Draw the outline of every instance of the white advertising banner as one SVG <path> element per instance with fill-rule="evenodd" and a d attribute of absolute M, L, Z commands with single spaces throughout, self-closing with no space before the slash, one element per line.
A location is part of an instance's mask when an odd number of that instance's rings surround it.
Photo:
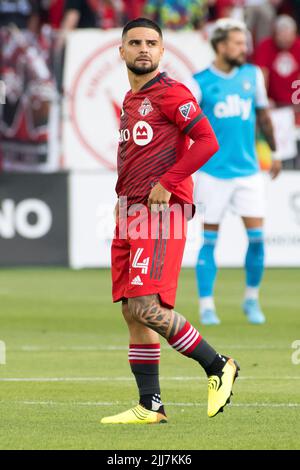
<path fill-rule="evenodd" d="M 295 116 L 294 111 L 292 107 L 285 107 L 283 108 L 273 109 L 271 112 L 271 116 L 274 128 L 275 134 L 276 144 L 277 150 L 282 160 L 290 159 L 294 158 L 297 154 L 297 137 L 295 121 Z"/>
<path fill-rule="evenodd" d="M 283 266 L 300 267 L 300 172 L 293 171 L 285 172 L 274 181 L 270 182 L 269 186 L 268 203 L 268 215 L 266 220 L 267 266 Z"/>
<path fill-rule="evenodd" d="M 92 30 L 78 31 L 71 33 L 68 39 L 64 79 L 65 96 L 63 117 L 63 145 L 64 165 L 66 169 L 75 170 L 116 169 L 119 121 L 121 108 L 126 92 L 130 89 L 125 65 L 119 56 L 121 30 L 116 29 L 104 32 Z M 173 78 L 185 83 L 189 81 L 192 73 L 207 66 L 212 59 L 212 52 L 208 43 L 203 38 L 200 32 L 165 32 L 164 37 L 165 53 L 159 70 L 165 71 Z"/>
<path fill-rule="evenodd" d="M 113 211 L 116 201 L 114 189 L 116 181 L 116 176 L 114 172 L 74 172 L 70 177 L 70 264 L 73 268 L 96 267 L 110 267 L 110 247 L 114 228 Z M 278 179 L 271 182 L 266 176 L 268 191 L 268 209 L 265 228 L 266 240 L 266 266 L 300 267 L 300 174 L 296 172 L 284 172 Z M 228 212 L 223 222 L 218 243 L 216 255 L 219 266 L 228 267 L 238 267 L 243 266 L 247 244 L 247 239 L 240 218 Z M 183 262 L 183 266 L 194 266 L 202 240 L 201 236 L 202 222 L 201 212 L 189 224 L 188 238 Z"/>
<path fill-rule="evenodd" d="M 69 232 L 70 236 L 69 243 L 70 264 L 71 268 L 100 267 L 110 266 L 110 247 L 113 236 L 114 228 L 114 221 L 113 212 L 117 199 L 114 189 L 116 182 L 116 173 L 107 171 L 105 172 L 74 172 L 70 174 L 69 189 Z"/>

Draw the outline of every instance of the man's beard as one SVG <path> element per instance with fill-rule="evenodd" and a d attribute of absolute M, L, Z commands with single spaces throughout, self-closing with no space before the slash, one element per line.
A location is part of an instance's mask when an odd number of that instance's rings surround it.
<path fill-rule="evenodd" d="M 246 60 L 246 56 L 242 55 L 241 58 L 226 58 L 226 62 L 232 67 L 240 67 L 245 64 Z"/>
<path fill-rule="evenodd" d="M 154 71 L 158 68 L 158 64 L 153 64 L 146 66 L 137 66 L 133 64 L 126 64 L 128 69 L 136 75 L 144 75 L 150 73 Z"/>

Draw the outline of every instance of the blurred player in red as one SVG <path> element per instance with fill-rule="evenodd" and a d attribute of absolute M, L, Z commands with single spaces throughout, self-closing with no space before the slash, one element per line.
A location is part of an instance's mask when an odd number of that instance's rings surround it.
<path fill-rule="evenodd" d="M 205 163 L 218 149 L 218 143 L 210 125 L 190 91 L 182 84 L 157 71 L 164 51 L 162 33 L 157 24 L 147 19 L 139 18 L 129 22 L 124 28 L 120 50 L 121 58 L 126 62 L 131 90 L 126 94 L 121 114 L 118 160 L 118 178 L 116 189 L 119 198 L 116 208 L 116 229 L 112 247 L 113 302 L 122 301 L 122 312 L 129 329 L 130 339 L 129 360 L 139 391 L 140 398 L 137 406 L 122 413 L 101 419 L 103 424 L 142 424 L 167 422 L 165 410 L 160 396 L 159 373 L 160 345 L 158 336 L 163 336 L 174 349 L 198 362 L 204 369 L 208 377 L 208 416 L 215 416 L 229 402 L 233 383 L 238 373 L 238 366 L 233 359 L 218 354 L 185 318 L 174 310 L 177 285 L 185 243 L 185 232 L 187 219 L 193 216 L 193 185 L 191 175 Z"/>

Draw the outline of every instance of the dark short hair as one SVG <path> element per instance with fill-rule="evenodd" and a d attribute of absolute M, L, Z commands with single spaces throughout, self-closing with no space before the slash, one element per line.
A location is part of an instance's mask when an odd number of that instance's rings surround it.
<path fill-rule="evenodd" d="M 162 31 L 158 24 L 151 20 L 147 18 L 140 17 L 135 19 L 128 22 L 124 27 L 122 33 L 122 38 L 125 36 L 128 31 L 134 28 L 141 27 L 152 29 L 158 32 L 159 35 L 162 39 Z"/>

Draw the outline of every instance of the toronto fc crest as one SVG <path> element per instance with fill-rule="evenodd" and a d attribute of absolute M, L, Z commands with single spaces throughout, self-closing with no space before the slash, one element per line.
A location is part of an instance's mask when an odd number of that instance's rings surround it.
<path fill-rule="evenodd" d="M 150 100 L 147 98 L 145 98 L 142 103 L 138 111 L 143 116 L 145 116 L 149 114 L 149 113 L 153 111 L 153 109 Z"/>

